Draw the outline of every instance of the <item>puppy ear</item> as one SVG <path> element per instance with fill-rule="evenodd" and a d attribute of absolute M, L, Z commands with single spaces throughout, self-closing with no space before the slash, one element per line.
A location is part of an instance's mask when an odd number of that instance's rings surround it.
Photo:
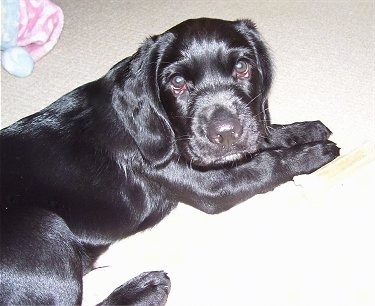
<path fill-rule="evenodd" d="M 141 153 L 144 159 L 156 167 L 170 160 L 175 150 L 174 133 L 168 119 L 159 97 L 159 90 L 157 82 L 157 74 L 160 55 L 169 42 L 156 36 L 146 40 L 136 53 L 131 57 L 124 60 L 112 68 L 107 75 L 108 79 L 115 84 L 112 93 L 112 105 L 125 130 L 124 133 L 128 133 Z"/>
<path fill-rule="evenodd" d="M 266 45 L 257 29 L 255 24 L 249 20 L 239 20 L 236 22 L 237 30 L 244 35 L 251 46 L 254 52 L 255 60 L 256 60 L 259 77 L 259 96 L 261 99 L 261 110 L 264 118 L 262 118 L 266 124 L 269 123 L 270 119 L 268 108 L 268 96 L 271 86 L 273 75 L 273 69 L 271 57 L 266 46 Z"/>

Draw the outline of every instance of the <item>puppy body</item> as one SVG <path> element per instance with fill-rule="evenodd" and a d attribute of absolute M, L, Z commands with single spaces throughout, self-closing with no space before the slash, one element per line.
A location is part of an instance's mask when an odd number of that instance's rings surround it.
<path fill-rule="evenodd" d="M 272 79 L 271 62 L 265 46 L 253 24 L 245 19 L 233 22 L 204 18 L 183 22 L 165 33 L 148 39 L 135 54 L 114 66 L 103 78 L 80 87 L 64 96 L 42 111 L 19 121 L 1 131 L 1 258 L 2 280 L 0 298 L 1 304 L 80 304 L 82 297 L 82 275 L 88 272 L 98 255 L 112 243 L 157 224 L 181 201 L 207 213 L 220 213 L 256 194 L 267 192 L 296 175 L 312 172 L 338 156 L 338 148 L 327 140 L 331 132 L 319 121 L 296 123 L 284 126 L 270 124 L 267 99 Z M 102 304 L 163 305 L 171 288 L 169 279 L 164 272 L 150 272 L 142 274 L 115 290 Z"/>

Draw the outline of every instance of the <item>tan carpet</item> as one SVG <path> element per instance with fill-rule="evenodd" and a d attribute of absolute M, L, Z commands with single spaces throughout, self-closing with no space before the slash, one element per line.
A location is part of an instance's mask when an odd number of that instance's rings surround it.
<path fill-rule="evenodd" d="M 119 60 L 133 53 L 146 36 L 162 32 L 184 19 L 204 16 L 228 19 L 249 18 L 254 20 L 271 48 L 276 68 L 276 75 L 270 103 L 273 121 L 280 123 L 320 119 L 333 131 L 332 139 L 338 143 L 344 156 L 365 142 L 371 142 L 364 155 L 371 158 L 365 167 L 351 171 L 348 179 L 340 177 L 327 189 L 314 186 L 309 178 L 304 188 L 291 182 L 265 195 L 257 196 L 226 213 L 216 216 L 208 216 L 182 204 L 163 222 L 152 230 L 135 236 L 116 245 L 101 260 L 100 264 L 113 267 L 95 271 L 85 279 L 85 302 L 91 305 L 130 277 L 147 270 L 167 270 L 172 280 L 172 289 L 168 305 L 349 305 L 375 305 L 375 211 L 373 207 L 374 187 L 375 92 L 375 62 L 374 58 L 375 30 L 375 14 L 374 1 L 366 0 L 340 1 L 336 0 L 316 1 L 236 1 L 232 0 L 200 1 L 146 1 L 83 0 L 79 1 L 58 0 L 65 14 L 65 26 L 60 40 L 55 49 L 38 63 L 32 75 L 25 79 L 17 79 L 2 71 L 1 123 L 3 127 L 46 106 L 65 93 L 84 83 L 99 77 Z"/>

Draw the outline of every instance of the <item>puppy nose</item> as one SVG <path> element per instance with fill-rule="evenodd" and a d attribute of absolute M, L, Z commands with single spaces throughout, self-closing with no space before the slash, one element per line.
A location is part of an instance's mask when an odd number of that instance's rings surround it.
<path fill-rule="evenodd" d="M 242 126 L 239 120 L 234 118 L 230 118 L 226 119 L 213 121 L 208 125 L 207 132 L 207 136 L 210 141 L 215 144 L 219 145 L 223 148 L 228 148 L 237 142 L 238 138 L 242 135 Z"/>

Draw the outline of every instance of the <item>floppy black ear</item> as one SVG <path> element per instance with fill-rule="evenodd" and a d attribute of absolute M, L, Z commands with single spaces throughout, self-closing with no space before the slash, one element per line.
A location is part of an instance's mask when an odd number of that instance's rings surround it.
<path fill-rule="evenodd" d="M 268 108 L 268 95 L 271 87 L 273 75 L 273 69 L 271 57 L 269 53 L 265 43 L 262 38 L 255 25 L 251 20 L 238 20 L 236 23 L 238 29 L 247 39 L 249 43 L 252 47 L 257 64 L 257 66 L 259 77 L 259 96 L 261 103 L 261 109 L 263 116 L 263 120 L 268 126 L 270 119 Z"/>
<path fill-rule="evenodd" d="M 159 91 L 156 76 L 158 69 L 160 55 L 168 44 L 168 37 L 156 36 L 146 40 L 136 53 L 113 67 L 107 76 L 115 85 L 112 92 L 112 105 L 117 115 L 123 124 L 124 132 L 129 134 L 141 153 L 145 160 L 156 166 L 164 163 L 171 158 L 175 149 L 174 134 L 167 117 L 159 97 Z"/>

